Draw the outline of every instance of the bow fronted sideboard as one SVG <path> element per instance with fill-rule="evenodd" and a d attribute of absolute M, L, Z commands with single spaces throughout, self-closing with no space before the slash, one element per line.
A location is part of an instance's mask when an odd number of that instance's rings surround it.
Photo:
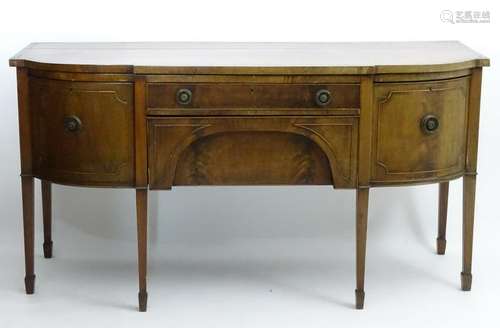
<path fill-rule="evenodd" d="M 42 180 L 44 239 L 43 248 L 45 257 L 52 258 L 51 209 L 51 183 L 80 186 L 133 188 L 136 192 L 139 281 L 139 309 L 145 312 L 147 303 L 146 275 L 147 267 L 147 190 L 167 190 L 177 186 L 228 185 L 325 185 L 356 190 L 356 308 L 363 308 L 369 188 L 383 186 L 405 186 L 428 183 L 439 184 L 437 254 L 445 253 L 448 188 L 450 179 L 463 178 L 463 266 L 461 272 L 461 288 L 470 291 L 478 138 L 482 67 L 490 61 L 457 41 L 440 42 L 318 43 L 33 43 L 9 60 L 17 69 L 22 192 L 26 276 L 25 287 L 28 294 L 34 293 L 34 177 Z"/>

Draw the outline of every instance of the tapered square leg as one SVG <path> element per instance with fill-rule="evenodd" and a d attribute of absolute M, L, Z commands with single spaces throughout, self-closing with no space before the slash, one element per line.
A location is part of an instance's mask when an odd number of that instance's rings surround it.
<path fill-rule="evenodd" d="M 34 179 L 30 176 L 22 176 L 22 195 L 23 217 L 24 242 L 25 262 L 25 289 L 27 294 L 33 294 L 35 287 L 34 260 Z"/>
<path fill-rule="evenodd" d="M 448 202 L 449 182 L 443 182 L 439 184 L 439 195 L 438 218 L 438 224 L 437 247 L 437 254 L 441 255 L 445 254 L 446 246 L 446 230 L 447 222 Z"/>
<path fill-rule="evenodd" d="M 41 181 L 42 193 L 42 201 L 43 223 L 44 238 L 43 249 L 45 258 L 52 258 L 53 254 L 52 228 L 52 221 L 51 186 L 51 182 L 44 180 Z"/>
<path fill-rule="evenodd" d="M 147 308 L 147 288 L 146 284 L 147 266 L 147 189 L 136 189 L 137 229 L 138 251 L 138 262 L 139 284 L 139 292 L 138 296 L 139 300 L 139 311 L 145 312 Z"/>
<path fill-rule="evenodd" d="M 463 291 L 471 291 L 472 276 L 471 271 L 472 261 L 473 239 L 474 216 L 475 204 L 476 175 L 466 175 L 463 179 L 463 263 L 461 275 L 461 287 Z"/>
<path fill-rule="evenodd" d="M 356 288 L 355 292 L 356 300 L 356 309 L 363 309 L 364 305 L 364 300 L 365 294 L 364 290 L 365 270 L 366 245 L 367 233 L 367 224 L 369 192 L 369 188 L 358 188 L 356 194 Z"/>

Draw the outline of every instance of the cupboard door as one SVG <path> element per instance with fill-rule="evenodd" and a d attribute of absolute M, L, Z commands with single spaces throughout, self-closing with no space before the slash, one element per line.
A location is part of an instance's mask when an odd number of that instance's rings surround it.
<path fill-rule="evenodd" d="M 133 108 L 133 85 L 128 83 L 80 82 L 60 81 L 30 77 L 30 108 L 33 119 L 33 151 L 34 171 L 36 175 L 47 180 L 65 184 L 107 186 L 133 186 L 134 172 L 133 155 L 134 151 Z"/>
<path fill-rule="evenodd" d="M 468 93 L 469 87 L 469 77 L 439 82 L 403 83 L 380 83 L 375 86 L 374 149 L 374 162 L 372 176 L 372 183 L 399 183 L 432 180 L 447 177 L 457 176 L 463 173 L 465 162 Z"/>

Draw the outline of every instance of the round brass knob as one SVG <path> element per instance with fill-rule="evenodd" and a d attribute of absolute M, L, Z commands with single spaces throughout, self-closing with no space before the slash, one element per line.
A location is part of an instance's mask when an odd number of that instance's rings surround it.
<path fill-rule="evenodd" d="M 440 123 L 438 118 L 434 115 L 425 115 L 421 120 L 421 127 L 424 133 L 428 134 L 432 134 L 436 132 L 438 130 Z"/>
<path fill-rule="evenodd" d="M 329 91 L 325 89 L 322 89 L 316 92 L 315 101 L 318 106 L 326 106 L 331 102 L 332 98 L 330 91 Z"/>
<path fill-rule="evenodd" d="M 192 94 L 191 90 L 187 89 L 180 89 L 177 91 L 176 98 L 178 103 L 182 105 L 186 105 L 191 103 L 192 99 Z"/>
<path fill-rule="evenodd" d="M 80 119 L 76 116 L 75 115 L 71 115 L 64 118 L 64 127 L 66 131 L 71 132 L 76 132 L 80 130 L 82 124 Z"/>

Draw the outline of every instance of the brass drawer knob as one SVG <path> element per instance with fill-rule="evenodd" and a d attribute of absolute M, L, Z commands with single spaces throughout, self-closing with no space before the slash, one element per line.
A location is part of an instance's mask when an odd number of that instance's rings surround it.
<path fill-rule="evenodd" d="M 191 90 L 183 88 L 178 90 L 176 96 L 177 102 L 182 105 L 187 105 L 191 103 L 192 99 L 192 94 Z"/>
<path fill-rule="evenodd" d="M 330 91 L 329 91 L 325 89 L 322 89 L 316 92 L 315 101 L 318 106 L 326 106 L 331 102 L 332 98 Z"/>
<path fill-rule="evenodd" d="M 436 116 L 432 115 L 425 115 L 421 120 L 421 127 L 424 133 L 428 134 L 432 134 L 436 132 L 438 129 L 440 124 L 439 120 Z"/>
<path fill-rule="evenodd" d="M 77 116 L 73 115 L 72 115 L 64 118 L 64 127 L 66 131 L 71 132 L 76 132 L 80 130 L 82 125 L 81 121 Z"/>

